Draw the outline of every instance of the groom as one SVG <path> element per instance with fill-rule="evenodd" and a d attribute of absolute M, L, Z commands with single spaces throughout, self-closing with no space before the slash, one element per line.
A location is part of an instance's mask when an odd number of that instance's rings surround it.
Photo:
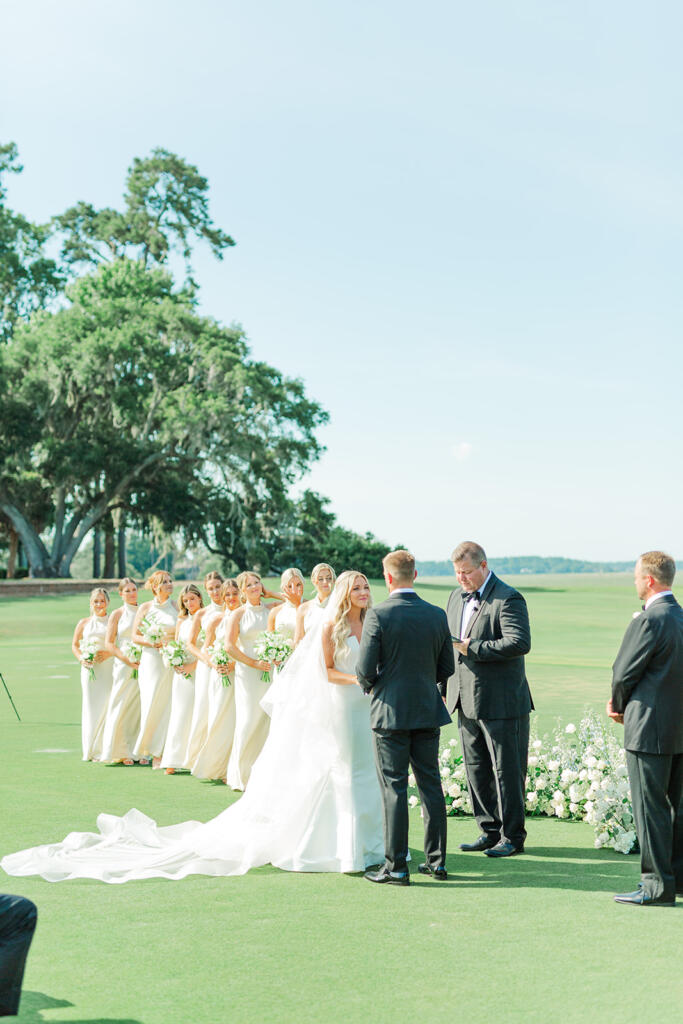
<path fill-rule="evenodd" d="M 364 877 L 373 882 L 408 886 L 410 880 L 407 863 L 409 818 L 407 793 L 409 771 L 412 767 L 423 808 L 426 863 L 419 865 L 418 871 L 440 880 L 446 880 L 446 812 L 438 761 L 440 727 L 451 721 L 438 689 L 454 672 L 454 658 L 448 623 L 444 611 L 420 599 L 412 587 L 416 576 L 414 557 L 406 550 L 389 552 L 383 561 L 384 575 L 390 594 L 387 600 L 367 613 L 364 623 L 356 674 L 363 691 L 372 695 L 371 714 L 376 763 L 384 809 L 385 865 L 378 871 L 367 871 Z"/>

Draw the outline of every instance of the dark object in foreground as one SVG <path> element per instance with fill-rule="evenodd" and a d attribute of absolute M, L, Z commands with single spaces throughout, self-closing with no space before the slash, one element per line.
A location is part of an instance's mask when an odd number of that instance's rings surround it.
<path fill-rule="evenodd" d="M 377 871 L 366 871 L 364 877 L 371 882 L 380 883 L 385 883 L 394 885 L 407 886 L 410 884 L 410 876 L 408 872 L 391 872 L 384 867 Z"/>
<path fill-rule="evenodd" d="M 490 848 L 484 851 L 486 856 L 491 857 L 506 857 L 524 853 L 524 847 L 522 846 L 517 847 L 507 841 L 502 841 Z"/>
<path fill-rule="evenodd" d="M 491 848 L 497 845 L 497 840 L 481 834 L 476 841 L 472 843 L 464 843 L 460 844 L 460 849 L 465 852 L 482 852 Z"/>
<path fill-rule="evenodd" d="M 0 894 L 0 1016 L 9 1016 L 18 1014 L 21 989 L 27 956 L 37 922 L 37 909 L 34 903 L 24 897 L 5 894 Z"/>
<path fill-rule="evenodd" d="M 675 898 L 663 897 L 651 897 L 641 886 L 639 889 L 631 893 L 615 895 L 614 900 L 619 903 L 643 906 L 675 906 Z"/>
<path fill-rule="evenodd" d="M 418 873 L 431 876 L 436 880 L 443 881 L 447 880 L 448 876 L 446 868 L 442 867 L 431 868 L 427 863 L 422 863 L 418 865 Z"/>

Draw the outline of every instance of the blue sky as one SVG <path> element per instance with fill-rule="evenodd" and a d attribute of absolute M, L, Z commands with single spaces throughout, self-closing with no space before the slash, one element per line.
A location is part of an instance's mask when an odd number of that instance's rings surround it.
<path fill-rule="evenodd" d="M 10 186 L 10 203 L 34 218 L 46 218 L 80 199 L 117 206 L 129 162 L 158 144 L 182 154 L 209 177 L 213 217 L 239 243 L 219 264 L 203 251 L 196 258 L 204 310 L 222 321 L 243 324 L 254 355 L 302 378 L 333 419 L 320 435 L 328 451 L 303 484 L 326 493 L 343 524 L 409 546 L 423 559 L 446 557 L 459 539 L 476 538 L 493 554 L 539 554 L 626 560 L 653 546 L 683 555 L 681 447 L 683 160 L 681 39 L 683 12 L 675 3 L 506 3 L 300 2 L 117 2 L 25 2 L 3 12 L 4 53 L 0 71 L 0 139 L 17 141 L 26 170 Z"/>

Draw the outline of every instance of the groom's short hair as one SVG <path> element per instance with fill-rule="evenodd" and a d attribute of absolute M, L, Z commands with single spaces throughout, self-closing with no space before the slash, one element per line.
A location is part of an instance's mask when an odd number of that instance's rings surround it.
<path fill-rule="evenodd" d="M 413 555 L 406 550 L 400 549 L 388 553 L 383 560 L 383 566 L 386 572 L 388 572 L 396 582 L 405 582 L 412 586 L 415 578 L 415 559 Z"/>
<path fill-rule="evenodd" d="M 481 565 L 486 559 L 486 554 L 483 548 L 475 542 L 471 541 L 461 542 L 453 551 L 450 560 L 455 564 L 467 560 L 471 561 L 473 565 Z"/>
<path fill-rule="evenodd" d="M 675 561 L 671 556 L 664 552 L 655 550 L 644 553 L 639 557 L 638 562 L 642 572 L 653 577 L 660 585 L 671 586 L 673 583 L 676 571 Z"/>

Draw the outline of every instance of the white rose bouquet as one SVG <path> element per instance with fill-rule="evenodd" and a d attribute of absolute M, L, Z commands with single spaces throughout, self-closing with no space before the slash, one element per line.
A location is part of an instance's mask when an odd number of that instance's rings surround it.
<path fill-rule="evenodd" d="M 152 616 L 145 616 L 140 623 L 139 632 L 150 644 L 155 644 L 163 639 L 166 635 L 166 627 L 161 624 Z"/>
<path fill-rule="evenodd" d="M 255 654 L 259 660 L 283 664 L 291 654 L 293 650 L 292 639 L 275 630 L 262 633 L 257 639 L 254 645 Z M 270 673 L 266 671 L 261 674 L 262 681 L 270 683 Z"/>
<path fill-rule="evenodd" d="M 142 654 L 142 646 L 132 641 L 126 641 L 122 646 L 121 650 L 128 659 L 139 664 Z M 138 678 L 138 669 L 137 667 L 133 671 L 132 676 L 133 680 Z"/>
<path fill-rule="evenodd" d="M 166 667 L 171 667 L 177 672 L 189 679 L 189 673 L 185 673 L 181 671 L 183 665 L 191 660 L 191 656 L 181 641 L 177 640 L 173 640 L 163 645 L 161 649 L 162 658 Z"/>
<path fill-rule="evenodd" d="M 79 645 L 83 659 L 87 664 L 90 682 L 95 679 L 94 664 L 96 654 L 102 649 L 101 640 L 97 637 L 91 636 L 80 640 Z"/>
<path fill-rule="evenodd" d="M 218 666 L 228 665 L 233 660 L 228 651 L 223 640 L 217 640 L 208 648 L 208 653 L 211 660 Z M 221 675 L 221 679 L 223 686 L 231 686 L 230 676 L 226 673 Z"/>

